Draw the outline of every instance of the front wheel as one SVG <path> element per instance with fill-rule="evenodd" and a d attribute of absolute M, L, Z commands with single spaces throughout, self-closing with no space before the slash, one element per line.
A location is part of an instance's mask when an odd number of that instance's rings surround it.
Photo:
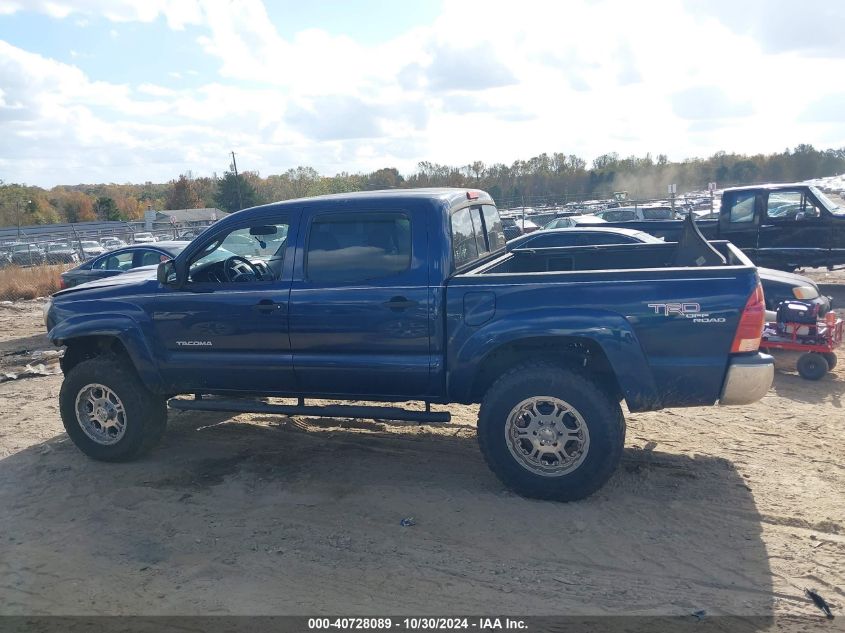
<path fill-rule="evenodd" d="M 828 372 L 829 368 L 828 362 L 822 354 L 812 352 L 808 352 L 799 357 L 797 364 L 797 369 L 802 378 L 809 380 L 819 380 Z"/>
<path fill-rule="evenodd" d="M 483 398 L 479 414 L 478 435 L 481 451 L 488 465 L 504 484 L 523 496 L 564 501 L 583 499 L 599 489 L 610 477 L 621 459 L 625 435 L 625 422 L 619 404 L 605 392 L 584 376 L 547 362 L 539 362 L 517 366 L 504 374 L 492 385 Z"/>
<path fill-rule="evenodd" d="M 60 393 L 60 412 L 65 429 L 76 446 L 89 457 L 103 461 L 128 461 L 148 450 L 160 440 L 166 428 L 167 413 L 165 400 L 146 389 L 132 367 L 112 358 L 98 357 L 80 362 L 67 372 Z"/>

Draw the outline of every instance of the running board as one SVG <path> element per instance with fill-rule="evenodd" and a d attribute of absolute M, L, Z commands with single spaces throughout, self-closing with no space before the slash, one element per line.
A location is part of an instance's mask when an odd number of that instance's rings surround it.
<path fill-rule="evenodd" d="M 448 423 L 451 419 L 450 412 L 413 411 L 394 407 L 338 405 L 317 406 L 295 405 L 280 405 L 245 399 L 218 399 L 169 399 L 168 407 L 181 410 L 216 411 L 239 413 L 258 413 L 291 416 L 334 417 L 404 421 L 424 423 Z"/>

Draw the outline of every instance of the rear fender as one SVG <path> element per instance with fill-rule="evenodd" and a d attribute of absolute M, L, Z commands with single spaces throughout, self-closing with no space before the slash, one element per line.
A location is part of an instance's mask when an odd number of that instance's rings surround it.
<path fill-rule="evenodd" d="M 630 411 L 656 410 L 662 407 L 651 369 L 635 333 L 626 319 L 618 314 L 607 311 L 568 309 L 564 311 L 557 309 L 534 309 L 512 314 L 505 318 L 493 321 L 484 326 L 476 328 L 461 326 L 450 346 L 448 382 L 450 400 L 461 402 L 471 402 L 474 381 L 486 358 L 502 347 L 523 340 L 548 338 L 551 346 L 556 339 L 576 337 L 597 344 L 606 355 Z"/>

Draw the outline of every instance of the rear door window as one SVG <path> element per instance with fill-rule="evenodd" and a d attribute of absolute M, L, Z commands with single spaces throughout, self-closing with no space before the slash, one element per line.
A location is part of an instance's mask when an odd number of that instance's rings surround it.
<path fill-rule="evenodd" d="M 102 257 L 94 262 L 92 268 L 96 270 L 114 270 L 125 271 L 133 268 L 133 261 L 134 251 L 128 251 L 122 253 L 112 254 Z"/>
<path fill-rule="evenodd" d="M 368 281 L 398 275 L 410 269 L 411 257 L 411 230 L 409 217 L 403 213 L 389 213 L 374 212 L 360 214 L 342 213 L 317 216 L 311 225 L 306 252 L 306 273 L 309 280 L 326 283 L 348 283 Z"/>

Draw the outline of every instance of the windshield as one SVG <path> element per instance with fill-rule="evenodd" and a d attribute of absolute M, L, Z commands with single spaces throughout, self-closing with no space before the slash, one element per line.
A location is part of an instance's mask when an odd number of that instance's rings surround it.
<path fill-rule="evenodd" d="M 816 186 L 811 186 L 810 190 L 823 206 L 831 213 L 838 216 L 845 216 L 845 209 L 834 203 L 820 190 Z"/>
<path fill-rule="evenodd" d="M 222 239 L 218 239 L 207 245 L 191 263 L 191 269 L 228 258 L 234 255 L 238 255 L 252 260 L 259 259 L 265 262 L 274 257 L 278 251 L 283 250 L 287 235 L 288 225 L 275 225 L 276 232 L 268 235 L 251 235 L 249 227 L 233 231 Z"/>
<path fill-rule="evenodd" d="M 18 245 L 13 247 L 13 252 L 24 252 L 34 248 L 33 246 L 26 244 L 21 244 L 23 245 Z"/>
<path fill-rule="evenodd" d="M 92 241 L 82 241 L 81 244 L 83 248 L 96 248 L 100 246 L 99 243 Z"/>

